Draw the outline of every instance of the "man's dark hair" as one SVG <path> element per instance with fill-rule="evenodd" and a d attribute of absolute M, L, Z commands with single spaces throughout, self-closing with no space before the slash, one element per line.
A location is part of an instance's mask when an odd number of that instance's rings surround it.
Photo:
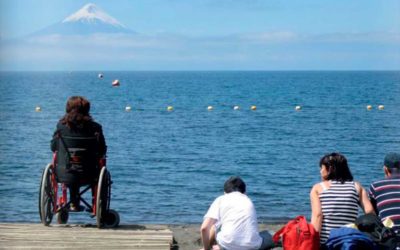
<path fill-rule="evenodd" d="M 246 191 L 246 185 L 244 181 L 238 176 L 231 176 L 224 184 L 224 192 L 226 193 L 230 193 L 236 191 L 243 193 L 247 192 Z"/>
<path fill-rule="evenodd" d="M 392 174 L 400 174 L 400 154 L 396 153 L 388 153 L 385 157 L 384 162 L 384 166 L 386 166 L 388 171 Z"/>

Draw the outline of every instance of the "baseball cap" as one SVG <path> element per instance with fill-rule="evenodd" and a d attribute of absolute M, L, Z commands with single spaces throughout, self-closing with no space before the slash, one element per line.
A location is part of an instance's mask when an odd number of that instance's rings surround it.
<path fill-rule="evenodd" d="M 400 154 L 396 153 L 389 153 L 385 156 L 384 161 L 384 165 L 389 168 L 400 168 Z"/>

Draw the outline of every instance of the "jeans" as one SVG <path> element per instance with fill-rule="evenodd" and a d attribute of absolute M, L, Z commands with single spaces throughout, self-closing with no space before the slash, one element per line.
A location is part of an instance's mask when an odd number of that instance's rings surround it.
<path fill-rule="evenodd" d="M 272 238 L 272 235 L 266 230 L 264 231 L 262 231 L 259 233 L 262 239 L 262 243 L 259 249 L 259 250 L 263 250 L 272 248 L 274 245 Z"/>
<path fill-rule="evenodd" d="M 259 249 L 260 250 L 262 250 L 271 249 L 274 245 L 272 238 L 272 236 L 266 229 L 265 231 L 261 231 L 259 234 L 262 239 L 262 243 Z M 221 250 L 226 250 L 228 249 L 224 249 L 221 245 L 218 244 Z"/>

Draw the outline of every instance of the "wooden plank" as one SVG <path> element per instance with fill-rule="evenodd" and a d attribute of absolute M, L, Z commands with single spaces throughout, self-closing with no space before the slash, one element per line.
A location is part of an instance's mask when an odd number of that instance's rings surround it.
<path fill-rule="evenodd" d="M 112 245 L 114 246 L 108 245 L 99 245 L 93 246 L 85 245 L 75 246 L 77 245 L 69 246 L 42 246 L 38 245 L 38 246 L 16 245 L 9 245 L 3 246 L 3 244 L 0 248 L 1 249 L 53 249 L 130 249 L 151 250 L 170 249 L 169 246 L 152 246 L 134 245 L 120 246 Z"/>
<path fill-rule="evenodd" d="M 114 234 L 110 235 L 101 235 L 102 240 L 103 239 L 112 239 L 123 240 L 146 239 L 165 240 L 170 238 L 170 235 L 157 235 L 158 232 L 154 232 L 153 234 L 133 235 L 135 234 L 129 235 L 118 235 Z M 18 237 L 18 235 L 20 235 L 24 238 L 26 238 L 29 233 L 33 233 L 35 235 L 39 234 L 36 232 L 1 232 L 0 235 L 0 239 L 7 236 L 12 237 Z M 96 235 L 85 233 L 83 234 L 75 235 L 67 234 L 72 237 L 75 238 L 97 239 L 98 239 L 100 235 Z M 41 233 L 40 237 L 42 238 L 58 236 L 64 236 L 66 235 L 60 232 L 56 233 L 44 232 L 46 233 Z"/>
<path fill-rule="evenodd" d="M 134 225 L 124 225 L 116 229 L 98 229 L 93 226 L 59 225 L 47 227 L 40 224 L 10 224 L 0 223 L 0 249 L 133 249 L 156 250 L 165 250 L 170 249 L 173 241 L 173 236 L 171 231 L 165 226 L 152 226 L 146 227 Z"/>

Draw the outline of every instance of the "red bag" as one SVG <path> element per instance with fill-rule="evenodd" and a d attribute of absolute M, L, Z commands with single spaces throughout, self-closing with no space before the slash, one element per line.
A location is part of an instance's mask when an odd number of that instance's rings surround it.
<path fill-rule="evenodd" d="M 282 236 L 282 244 L 284 250 L 319 250 L 320 246 L 320 240 L 319 233 L 314 229 L 313 225 L 309 224 L 304 216 L 299 216 L 290 221 L 283 227 L 274 234 L 273 239 L 274 243 L 277 244 Z"/>

